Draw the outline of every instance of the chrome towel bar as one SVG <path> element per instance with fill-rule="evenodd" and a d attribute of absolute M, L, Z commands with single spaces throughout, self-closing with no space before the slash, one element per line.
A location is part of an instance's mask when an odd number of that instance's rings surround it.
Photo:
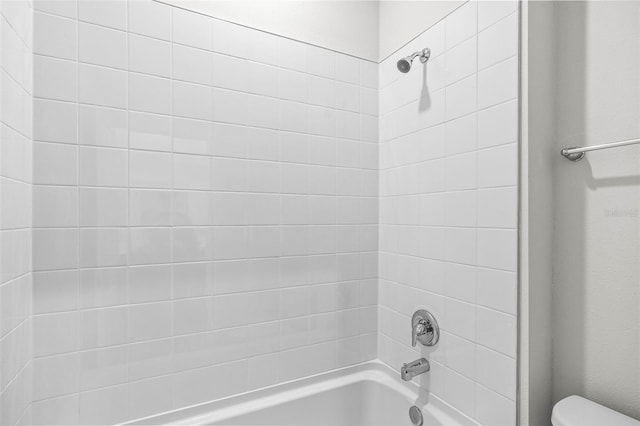
<path fill-rule="evenodd" d="M 583 147 L 579 147 L 565 148 L 561 150 L 561 155 L 570 160 L 575 162 L 580 160 L 584 158 L 586 152 L 591 151 L 624 146 L 636 144 L 640 144 L 640 139 L 632 139 L 610 143 Z"/>

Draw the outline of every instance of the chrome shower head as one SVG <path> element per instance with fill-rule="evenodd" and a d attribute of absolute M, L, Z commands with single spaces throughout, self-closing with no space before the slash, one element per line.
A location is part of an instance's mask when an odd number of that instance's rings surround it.
<path fill-rule="evenodd" d="M 404 73 L 408 73 L 411 68 L 413 60 L 417 57 L 419 57 L 421 63 L 426 63 L 430 56 L 430 48 L 426 48 L 421 51 L 418 51 L 409 56 L 400 59 L 397 63 L 397 67 L 400 72 Z"/>
<path fill-rule="evenodd" d="M 403 73 L 407 73 L 410 71 L 413 58 L 409 56 L 399 60 L 397 63 L 397 67 L 399 71 Z"/>

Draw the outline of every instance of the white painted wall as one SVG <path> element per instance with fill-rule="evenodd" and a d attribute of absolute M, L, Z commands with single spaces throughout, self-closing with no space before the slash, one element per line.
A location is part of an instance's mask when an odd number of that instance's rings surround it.
<path fill-rule="evenodd" d="M 214 0 L 210 1 L 194 0 L 160 0 L 167 3 L 243 25 L 373 61 L 378 62 L 383 60 L 457 8 L 467 0 L 444 1 L 346 0 L 333 1 L 313 0 L 300 1 L 296 0 Z"/>
<path fill-rule="evenodd" d="M 555 73 L 555 3 L 547 1 L 530 1 L 521 4 L 522 17 L 521 112 L 521 177 L 520 304 L 519 352 L 520 370 L 519 417 L 522 425 L 544 425 L 550 423 L 552 388 L 552 341 L 550 337 L 552 326 L 552 265 L 553 229 L 554 167 L 558 155 L 555 145 L 555 98 L 556 94 Z M 548 206 L 544 211 L 540 206 Z"/>
<path fill-rule="evenodd" d="M 465 2 L 467 0 L 431 1 L 397 1 L 381 0 L 379 4 L 379 57 L 380 63 L 403 46 L 408 42 L 419 35 L 442 19 Z M 407 52 L 401 51 L 398 56 L 405 56 L 414 52 Z"/>
<path fill-rule="evenodd" d="M 584 161 L 573 164 L 556 155 L 555 186 L 554 312 L 553 336 L 554 350 L 553 374 L 554 380 L 553 401 L 571 394 L 579 394 L 638 418 L 640 412 L 640 146 L 635 146 L 589 153 Z M 640 3 L 633 1 L 597 2 L 557 2 L 557 150 L 568 146 L 597 144 L 640 137 Z M 541 214 L 548 213 L 548 206 L 540 205 Z"/>
<path fill-rule="evenodd" d="M 163 0 L 169 3 L 232 22 L 355 56 L 377 62 L 378 58 L 379 11 L 378 2 L 373 0 L 357 1 L 333 1 L 311 0 L 304 1 L 290 0 L 267 0 L 263 1 L 225 0 L 208 1 L 194 0 Z"/>

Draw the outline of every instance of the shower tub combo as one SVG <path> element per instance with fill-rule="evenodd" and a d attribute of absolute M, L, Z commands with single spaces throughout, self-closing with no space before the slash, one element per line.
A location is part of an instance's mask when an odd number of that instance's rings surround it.
<path fill-rule="evenodd" d="M 455 426 L 478 425 L 476 423 L 414 383 L 402 381 L 398 373 L 378 361 L 373 361 L 354 366 L 278 385 L 137 420 L 126 424 L 135 425 L 154 425 L 169 424 L 192 425 L 286 425 L 306 426 L 310 425 L 337 426 L 378 426 L 423 424 L 430 426 Z M 414 406 L 422 411 L 422 423 L 409 417 L 409 409 Z"/>
<path fill-rule="evenodd" d="M 128 425 L 158 425 L 169 424 L 192 425 L 274 425 L 309 426 L 313 425 L 332 426 L 384 426 L 397 425 L 460 426 L 477 424 L 411 380 L 415 377 L 430 372 L 430 363 L 425 357 L 403 364 L 399 374 L 380 361 L 372 361 L 289 382 L 164 413 L 132 421 Z M 412 315 L 411 326 L 412 347 L 419 343 L 427 347 L 434 346 L 439 342 L 440 330 L 434 315 L 420 308 Z M 430 48 L 425 48 L 397 61 L 397 69 L 403 73 L 409 72 L 416 57 L 424 64 L 430 59 Z"/>

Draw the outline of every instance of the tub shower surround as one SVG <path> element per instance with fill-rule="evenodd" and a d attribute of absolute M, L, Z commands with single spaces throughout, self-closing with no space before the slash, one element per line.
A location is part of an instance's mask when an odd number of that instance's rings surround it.
<path fill-rule="evenodd" d="M 481 424 L 515 424 L 516 375 L 517 225 L 518 2 L 468 2 L 382 63 L 380 69 L 380 271 L 378 357 L 396 370 L 405 363 L 425 355 L 431 362 L 431 372 L 416 378 L 435 394 Z M 412 312 L 425 307 L 436 316 L 442 331 L 440 342 L 435 348 L 411 347 L 410 325 Z M 415 64 L 408 74 L 399 73 L 395 64 L 399 58 L 427 47 L 431 49 L 431 57 L 425 67 Z"/>
<path fill-rule="evenodd" d="M 237 25 L 150 0 L 0 1 L 2 107 L 0 111 L 0 424 L 114 424 L 248 391 L 378 358 L 394 369 L 424 355 L 432 369 L 413 381 L 468 417 L 483 424 L 514 424 L 515 412 L 518 11 L 516 2 L 469 2 L 379 64 Z M 436 348 L 410 348 L 410 316 L 418 307 L 434 312 L 443 332 Z M 430 61 L 403 75 L 395 68 L 398 57 L 430 47 Z"/>
<path fill-rule="evenodd" d="M 377 64 L 250 29 L 152 1 L 36 2 L 34 41 L 34 298 L 33 423 L 110 424 L 170 410 L 376 358 L 377 341 Z"/>
<path fill-rule="evenodd" d="M 31 77 L 32 73 L 32 8 L 29 2 L 22 0 L 0 0 L 0 87 L 1 91 L 0 120 L 0 425 L 12 425 L 18 423 L 29 423 L 29 406 L 31 402 L 31 345 L 32 341 L 30 320 L 31 310 L 31 219 L 32 87 Z"/>

